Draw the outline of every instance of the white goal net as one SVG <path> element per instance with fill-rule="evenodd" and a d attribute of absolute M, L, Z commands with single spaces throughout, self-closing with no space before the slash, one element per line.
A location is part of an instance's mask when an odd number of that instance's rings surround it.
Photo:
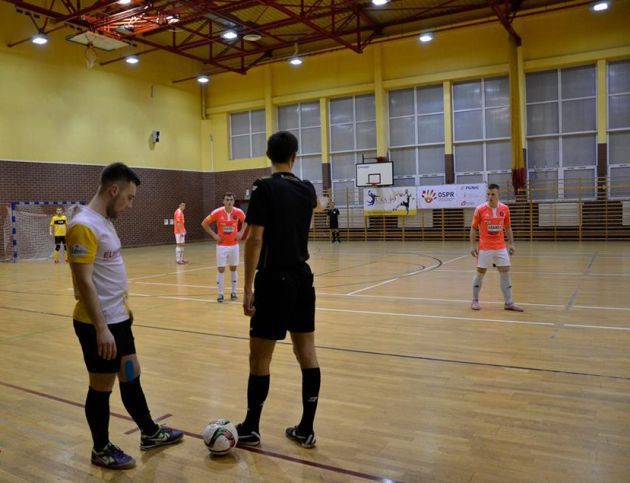
<path fill-rule="evenodd" d="M 51 218 L 59 207 L 63 208 L 69 222 L 80 203 L 76 202 L 45 202 L 14 202 L 6 207 L 7 212 L 4 217 L 3 230 L 3 244 L 4 250 L 0 251 L 3 261 L 43 260 L 51 258 L 55 247 L 54 237 L 50 235 L 50 224 Z"/>

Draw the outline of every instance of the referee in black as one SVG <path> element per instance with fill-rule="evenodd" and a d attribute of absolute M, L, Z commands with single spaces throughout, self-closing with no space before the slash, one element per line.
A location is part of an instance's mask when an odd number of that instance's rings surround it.
<path fill-rule="evenodd" d="M 329 218 L 329 228 L 331 233 L 332 239 L 331 243 L 337 242 L 340 243 L 340 239 L 339 224 L 338 219 L 340 212 L 335 206 L 333 201 L 330 208 L 326 210 L 326 213 Z"/>
<path fill-rule="evenodd" d="M 279 131 L 268 139 L 267 155 L 272 163 L 272 175 L 254 182 L 246 219 L 250 233 L 245 245 L 245 278 L 243 307 L 245 315 L 250 316 L 250 371 L 247 393 L 247 414 L 245 420 L 237 426 L 239 437 L 238 444 L 244 446 L 259 446 L 261 441 L 259 427 L 261 412 L 269 391 L 270 381 L 270 365 L 276 341 L 285 339 L 288 330 L 290 333 L 294 351 L 302 371 L 302 392 L 303 412 L 300 424 L 286 429 L 286 436 L 306 448 L 314 448 L 316 443 L 313 427 L 320 386 L 320 370 L 316 355 L 314 338 L 315 320 L 315 291 L 313 285 L 313 275 L 308 264 L 308 236 L 313 211 L 317 204 L 316 191 L 310 181 L 303 181 L 291 173 L 298 149 L 298 140 L 289 132 Z"/>

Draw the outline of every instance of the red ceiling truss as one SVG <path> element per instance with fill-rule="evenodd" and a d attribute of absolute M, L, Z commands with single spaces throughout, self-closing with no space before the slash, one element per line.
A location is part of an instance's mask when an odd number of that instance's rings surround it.
<path fill-rule="evenodd" d="M 108 54 L 102 65 L 119 61 L 131 53 L 142 55 L 163 51 L 193 60 L 204 66 L 199 69 L 209 73 L 230 71 L 243 74 L 257 64 L 291 57 L 297 47 L 301 55 L 342 48 L 360 54 L 370 42 L 388 37 L 444 28 L 455 23 L 495 17 L 519 45 L 521 39 L 511 25 L 515 15 L 525 9 L 546 6 L 559 1 L 529 0 L 392 0 L 384 6 L 377 7 L 367 0 L 136 0 L 124 6 L 116 0 L 3 0 L 14 5 L 17 12 L 31 16 L 36 28 L 46 34 L 67 27 L 69 36 L 84 31 L 92 31 L 130 44 L 129 49 Z M 227 40 L 221 36 L 227 30 L 234 30 L 238 35 L 237 39 Z M 23 39 L 9 45 L 16 45 L 29 39 Z M 251 40 L 252 35 L 259 36 L 258 40 Z"/>

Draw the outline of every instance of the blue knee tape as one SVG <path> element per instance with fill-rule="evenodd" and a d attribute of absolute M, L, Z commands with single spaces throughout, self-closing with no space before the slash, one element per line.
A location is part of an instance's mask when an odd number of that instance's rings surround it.
<path fill-rule="evenodd" d="M 124 371 L 127 382 L 132 382 L 135 378 L 134 364 L 131 360 L 127 360 L 124 365 Z"/>

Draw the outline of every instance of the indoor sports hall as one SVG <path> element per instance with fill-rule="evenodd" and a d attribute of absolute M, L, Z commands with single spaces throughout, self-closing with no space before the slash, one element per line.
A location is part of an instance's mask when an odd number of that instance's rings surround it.
<path fill-rule="evenodd" d="M 630 482 L 630 65 L 630 2 L 361 0 L 105 1 L 1 0 L 0 5 L 0 473 L 0 481 L 173 481 L 596 482 Z M 212 419 L 240 422 L 247 411 L 249 320 L 243 313 L 244 245 L 241 241 L 236 300 L 217 301 L 217 245 L 201 224 L 233 192 L 236 206 L 247 213 L 255 180 L 272 174 L 266 153 L 268 136 L 279 130 L 293 132 L 301 146 L 292 172 L 313 183 L 319 199 L 310 227 L 309 250 L 317 297 L 315 338 L 322 379 L 315 422 L 316 448 L 306 449 L 285 438 L 285 428 L 298 422 L 302 411 L 301 375 L 288 337 L 275 346 L 269 392 L 262 414 L 260 447 L 236 447 L 223 457 L 210 454 L 201 434 Z M 92 439 L 84 408 L 89 380 L 72 320 L 75 303 L 72 275 L 59 227 L 87 209 L 105 165 L 124 161 L 140 178 L 133 206 L 113 222 L 121 242 L 143 387 L 154 421 L 184 432 L 183 442 L 141 452 L 140 433 L 115 384 L 110 402 L 109 438 L 137 460 L 134 469 L 114 470 L 91 464 Z M 510 260 L 509 287 L 501 261 L 491 262 L 481 284 L 475 250 L 480 206 L 494 208 L 488 194 L 497 193 Z M 186 237 L 181 260 L 175 241 L 175 210 L 185 202 Z"/>

